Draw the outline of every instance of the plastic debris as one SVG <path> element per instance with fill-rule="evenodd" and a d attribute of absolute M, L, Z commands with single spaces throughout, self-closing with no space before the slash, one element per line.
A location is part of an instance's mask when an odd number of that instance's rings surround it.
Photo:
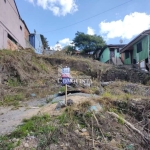
<path fill-rule="evenodd" d="M 32 97 L 36 97 L 36 94 L 34 93 L 31 94 Z"/>
<path fill-rule="evenodd" d="M 93 111 L 97 113 L 97 112 L 102 111 L 103 107 L 102 109 L 102 106 L 98 103 L 94 105 L 89 107 L 89 111 Z"/>

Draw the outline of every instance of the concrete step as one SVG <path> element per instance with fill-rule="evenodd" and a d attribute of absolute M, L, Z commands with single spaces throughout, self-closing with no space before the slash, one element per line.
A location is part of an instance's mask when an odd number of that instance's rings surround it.
<path fill-rule="evenodd" d="M 123 64 L 120 58 L 116 57 L 117 58 L 113 57 L 112 56 L 112 61 L 114 65 L 123 65 Z"/>

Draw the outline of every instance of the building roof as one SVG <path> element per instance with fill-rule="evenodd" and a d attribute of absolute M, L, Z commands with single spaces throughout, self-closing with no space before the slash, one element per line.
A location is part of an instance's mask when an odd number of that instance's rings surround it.
<path fill-rule="evenodd" d="M 144 31 L 136 37 L 130 42 L 125 46 L 124 46 L 120 52 L 121 53 L 122 53 L 127 50 L 132 50 L 133 49 L 133 45 L 143 38 L 144 37 L 150 34 L 150 30 L 146 30 Z"/>
<path fill-rule="evenodd" d="M 14 1 L 18 14 L 20 19 L 21 19 L 20 12 L 19 14 L 18 8 L 16 4 L 15 0 Z"/>
<path fill-rule="evenodd" d="M 30 32 L 24 20 L 22 20 L 22 19 L 19 12 L 17 5 L 15 0 L 14 1 L 15 5 L 20 19 L 23 23 L 28 31 L 30 34 Z"/>
<path fill-rule="evenodd" d="M 106 45 L 106 47 L 113 48 L 121 48 L 125 46 L 127 44 L 108 44 L 110 45 Z"/>

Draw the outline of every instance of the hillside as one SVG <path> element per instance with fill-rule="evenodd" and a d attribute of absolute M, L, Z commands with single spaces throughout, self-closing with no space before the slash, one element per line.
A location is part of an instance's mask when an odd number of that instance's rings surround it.
<path fill-rule="evenodd" d="M 125 149 L 126 150 L 146 150 L 150 149 L 150 137 L 149 133 L 150 129 L 150 118 L 149 114 L 150 108 L 150 77 L 149 73 L 142 72 L 136 69 L 133 69 L 126 66 L 115 66 L 107 64 L 104 64 L 90 58 L 84 58 L 80 56 L 73 56 L 67 55 L 62 52 L 57 52 L 53 55 L 49 56 L 43 56 L 37 55 L 30 50 L 22 51 L 14 51 L 4 50 L 0 52 L 0 88 L 0 130 L 3 130 L 3 134 L 0 138 L 0 150 L 11 149 L 20 150 L 25 149 L 29 150 L 31 149 L 44 150 L 48 149 L 57 150 L 82 150 L 86 149 L 119 150 Z M 89 87 L 81 84 L 77 85 L 71 85 L 67 88 L 70 92 L 79 91 L 80 93 L 69 94 L 67 98 L 72 100 L 67 107 L 56 109 L 64 98 L 63 93 L 61 96 L 55 97 L 57 93 L 64 92 L 64 87 L 57 83 L 58 77 L 59 77 L 58 70 L 59 66 L 69 66 L 71 69 L 71 74 L 73 77 L 84 76 L 90 76 L 92 80 L 92 83 Z M 6 128 L 10 128 L 8 132 L 4 132 Z M 15 126 L 11 129 L 11 125 Z"/>

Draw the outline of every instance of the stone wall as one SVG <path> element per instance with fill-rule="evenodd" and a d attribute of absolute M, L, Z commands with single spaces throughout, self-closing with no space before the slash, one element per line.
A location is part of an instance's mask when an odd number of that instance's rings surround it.
<path fill-rule="evenodd" d="M 120 80 L 129 81 L 134 83 L 138 83 L 147 84 L 149 85 L 150 78 L 150 74 L 149 72 L 145 72 L 137 69 L 125 67 L 125 66 L 116 66 L 108 70 L 103 74 L 102 73 L 102 77 L 101 80 L 104 81 L 111 81 Z"/>

